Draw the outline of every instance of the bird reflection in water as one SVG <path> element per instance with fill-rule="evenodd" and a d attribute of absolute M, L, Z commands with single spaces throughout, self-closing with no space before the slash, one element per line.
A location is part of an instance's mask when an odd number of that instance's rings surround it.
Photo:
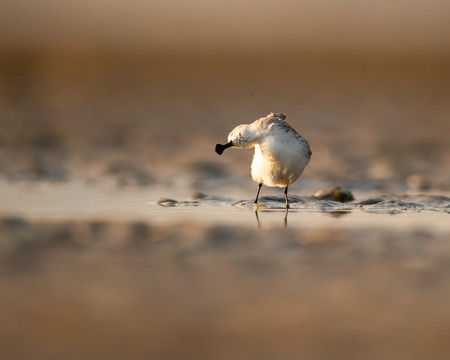
<path fill-rule="evenodd" d="M 349 210 L 336 210 L 334 211 L 323 211 L 322 213 L 337 219 L 350 214 L 353 211 Z M 257 223 L 258 228 L 262 229 L 261 228 L 261 222 L 258 213 L 258 206 L 254 206 L 254 211 Z M 288 220 L 287 222 L 289 210 L 287 207 L 285 210 L 283 221 L 283 225 L 286 229 L 288 225 Z"/>
<path fill-rule="evenodd" d="M 256 205 L 254 208 L 254 211 L 256 218 L 258 228 L 261 229 L 261 222 L 258 213 L 258 208 Z M 285 210 L 284 220 L 283 218 L 283 224 L 284 228 L 287 228 L 287 219 L 289 210 L 287 207 Z"/>

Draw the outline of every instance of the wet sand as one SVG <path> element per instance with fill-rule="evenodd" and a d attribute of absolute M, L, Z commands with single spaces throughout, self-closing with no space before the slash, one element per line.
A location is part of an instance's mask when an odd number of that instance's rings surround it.
<path fill-rule="evenodd" d="M 2 327 L 2 357 L 13 359 L 74 359 L 171 358 L 265 359 L 330 358 L 369 359 L 395 358 L 404 359 L 445 359 L 450 349 L 447 341 L 449 288 L 447 278 L 449 267 L 448 233 L 443 235 L 417 229 L 406 231 L 372 229 L 269 229 L 261 232 L 245 227 L 201 226 L 183 223 L 170 227 L 144 223 L 107 223 L 103 222 L 39 223 L 2 219 L 2 238 L 15 239 L 8 244 L 2 243 L 1 287 Z"/>
<path fill-rule="evenodd" d="M 420 228 L 403 231 L 372 228 L 338 230 L 325 227 L 313 229 L 269 229 L 258 231 L 252 228 L 214 225 L 208 227 L 177 222 L 170 227 L 139 222 L 125 223 L 97 222 L 31 222 L 2 218 L 2 238 L 12 239 L 10 243 L 2 242 L 1 288 L 2 327 L 2 357 L 13 359 L 77 359 L 81 357 L 91 359 L 154 358 L 247 359 L 296 358 L 330 359 L 335 357 L 378 359 L 388 358 L 419 359 L 426 357 L 445 359 L 448 353 L 448 301 L 450 294 L 447 278 L 449 267 L 448 233 L 440 235 Z"/>

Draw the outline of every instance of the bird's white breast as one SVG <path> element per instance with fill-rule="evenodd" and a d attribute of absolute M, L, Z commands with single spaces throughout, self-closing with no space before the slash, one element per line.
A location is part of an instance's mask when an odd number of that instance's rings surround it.
<path fill-rule="evenodd" d="M 256 182 L 271 186 L 278 186 L 283 187 L 292 184 L 302 173 L 310 158 L 309 148 L 305 140 L 294 132 L 278 131 L 273 131 L 262 139 L 260 143 L 255 145 L 255 152 L 251 169 L 252 177 Z"/>

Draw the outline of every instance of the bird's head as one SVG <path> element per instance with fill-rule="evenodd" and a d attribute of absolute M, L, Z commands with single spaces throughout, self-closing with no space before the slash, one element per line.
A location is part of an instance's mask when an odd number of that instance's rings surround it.
<path fill-rule="evenodd" d="M 222 154 L 224 150 L 230 147 L 241 149 L 246 149 L 250 148 L 255 145 L 255 135 L 253 131 L 251 131 L 249 124 L 243 124 L 236 127 L 229 133 L 228 138 L 228 143 L 224 145 L 218 144 L 217 143 L 215 151 L 220 155 Z"/>

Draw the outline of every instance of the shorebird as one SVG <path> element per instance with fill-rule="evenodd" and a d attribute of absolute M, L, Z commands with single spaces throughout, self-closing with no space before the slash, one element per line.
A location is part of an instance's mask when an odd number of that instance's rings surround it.
<path fill-rule="evenodd" d="M 300 135 L 285 121 L 286 117 L 284 114 L 280 114 L 270 113 L 270 114 L 249 124 L 242 124 L 234 128 L 228 135 L 228 143 L 224 145 L 217 144 L 215 150 L 220 156 L 224 150 L 230 147 L 238 149 L 247 149 L 255 147 L 255 151 L 251 168 L 251 174 L 254 181 L 258 183 L 258 187 L 256 197 L 254 203 L 257 204 L 259 195 L 262 185 L 274 187 L 284 187 L 284 193 L 286 204 L 286 209 L 289 209 L 288 191 L 288 187 L 299 178 L 310 159 L 312 154 L 309 145 L 305 139 Z"/>

